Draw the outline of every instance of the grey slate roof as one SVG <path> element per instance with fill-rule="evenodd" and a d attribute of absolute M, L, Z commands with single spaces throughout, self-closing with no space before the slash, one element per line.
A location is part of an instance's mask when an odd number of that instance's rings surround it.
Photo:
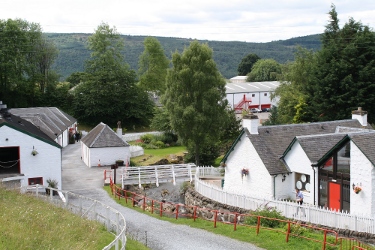
<path fill-rule="evenodd" d="M 361 124 L 355 119 L 348 120 L 345 120 L 322 122 L 303 124 L 279 125 L 273 126 L 262 126 L 258 127 L 258 134 L 250 134 L 247 128 L 244 129 L 249 139 L 254 146 L 256 150 L 266 167 L 270 175 L 285 173 L 289 172 L 286 166 L 280 160 L 286 150 L 296 136 L 318 135 L 334 133 L 338 126 L 344 127 L 361 128 Z M 338 138 L 333 137 L 330 144 L 334 144 Z M 313 159 L 319 157 L 319 155 L 312 155 Z"/>
<path fill-rule="evenodd" d="M 349 141 L 347 134 L 343 134 L 327 134 L 311 136 L 297 136 L 296 139 L 299 143 L 312 163 L 313 164 L 317 163 L 331 150 L 337 146 L 345 142 Z"/>
<path fill-rule="evenodd" d="M 10 113 L 6 110 L 1 110 L 0 113 L 0 127 L 3 126 L 8 126 L 19 131 L 35 138 L 57 147 L 60 148 L 62 147 L 40 129 L 28 121 Z"/>
<path fill-rule="evenodd" d="M 118 147 L 126 147 L 130 145 L 121 138 L 107 125 L 103 123 L 100 123 L 94 128 L 84 137 L 81 140 L 87 147 L 92 148 Z"/>
<path fill-rule="evenodd" d="M 41 130 L 45 133 L 51 138 L 54 139 L 69 127 L 76 122 L 76 119 L 55 107 L 36 107 L 32 108 L 13 108 L 9 110 L 9 112 L 26 120 L 32 123 Z"/>
<path fill-rule="evenodd" d="M 370 132 L 372 133 L 366 132 L 368 133 L 357 133 L 349 134 L 349 136 L 354 143 L 371 162 L 375 167 L 375 132 Z"/>

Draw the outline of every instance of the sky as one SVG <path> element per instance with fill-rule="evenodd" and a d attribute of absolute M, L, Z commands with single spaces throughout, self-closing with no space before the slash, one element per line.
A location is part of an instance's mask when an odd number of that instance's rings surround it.
<path fill-rule="evenodd" d="M 18 18 L 41 25 L 43 32 L 54 33 L 94 33 L 97 27 L 103 22 L 117 29 L 117 32 L 123 35 L 134 35 L 188 38 L 202 40 L 255 42 L 268 42 L 315 34 L 324 33 L 324 27 L 329 21 L 328 13 L 331 8 L 331 4 L 335 4 L 341 28 L 351 17 L 356 21 L 375 29 L 375 0 L 338 0 L 334 1 L 318 0 L 191 0 L 164 0 L 160 1 L 152 0 L 137 0 L 133 1 L 119 0 L 66 0 L 62 1 L 48 0 L 0 0 L 0 19 L 5 20 L 9 18 L 14 19 Z"/>

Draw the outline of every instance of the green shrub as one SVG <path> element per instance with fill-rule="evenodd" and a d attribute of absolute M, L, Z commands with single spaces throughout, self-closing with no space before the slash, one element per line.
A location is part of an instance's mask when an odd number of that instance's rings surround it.
<path fill-rule="evenodd" d="M 153 137 L 153 135 L 151 134 L 146 134 L 141 136 L 141 141 L 142 139 L 143 143 L 148 144 L 152 141 Z"/>
<path fill-rule="evenodd" d="M 299 236 L 304 234 L 305 232 L 309 231 L 309 229 L 305 227 L 301 226 L 301 224 L 299 223 L 295 224 L 291 224 L 290 227 L 290 233 L 297 235 L 299 235 Z M 287 225 L 287 223 L 284 227 L 287 232 L 288 227 Z"/>
<path fill-rule="evenodd" d="M 164 142 L 160 141 L 157 141 L 153 144 L 158 148 L 165 148 L 165 146 Z"/>
<path fill-rule="evenodd" d="M 153 144 L 146 144 L 143 146 L 141 146 L 145 149 L 158 149 L 158 147 Z"/>
<path fill-rule="evenodd" d="M 266 205 L 264 206 L 259 208 L 251 213 L 252 216 L 248 216 L 245 221 L 246 224 L 252 225 L 256 225 L 257 223 L 257 216 L 262 216 L 268 218 L 261 218 L 261 226 L 265 227 L 274 228 L 278 227 L 282 227 L 287 223 L 279 221 L 279 220 L 283 220 L 287 219 L 283 216 L 282 216 L 280 211 L 279 211 L 274 207 L 269 207 Z M 272 220 L 274 219 L 280 219 L 278 220 Z M 269 218 L 274 218 L 272 219 L 267 219 Z"/>

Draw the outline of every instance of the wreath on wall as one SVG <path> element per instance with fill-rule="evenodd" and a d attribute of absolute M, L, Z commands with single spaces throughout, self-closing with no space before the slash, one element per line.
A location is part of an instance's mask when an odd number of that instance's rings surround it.
<path fill-rule="evenodd" d="M 249 169 L 245 168 L 244 167 L 241 171 L 241 173 L 242 179 L 245 175 L 246 177 L 249 173 Z"/>

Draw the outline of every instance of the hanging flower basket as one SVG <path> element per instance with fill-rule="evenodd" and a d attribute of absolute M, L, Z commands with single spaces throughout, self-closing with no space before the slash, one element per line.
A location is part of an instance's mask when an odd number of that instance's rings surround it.
<path fill-rule="evenodd" d="M 38 153 L 34 148 L 31 153 L 33 156 L 36 156 Z"/>
<path fill-rule="evenodd" d="M 245 168 L 244 167 L 241 171 L 241 176 L 244 177 L 242 176 L 247 176 L 249 174 L 249 170 Z"/>
<path fill-rule="evenodd" d="M 354 189 L 353 189 L 356 194 L 360 193 L 362 190 L 363 189 L 359 186 L 355 186 Z"/>

